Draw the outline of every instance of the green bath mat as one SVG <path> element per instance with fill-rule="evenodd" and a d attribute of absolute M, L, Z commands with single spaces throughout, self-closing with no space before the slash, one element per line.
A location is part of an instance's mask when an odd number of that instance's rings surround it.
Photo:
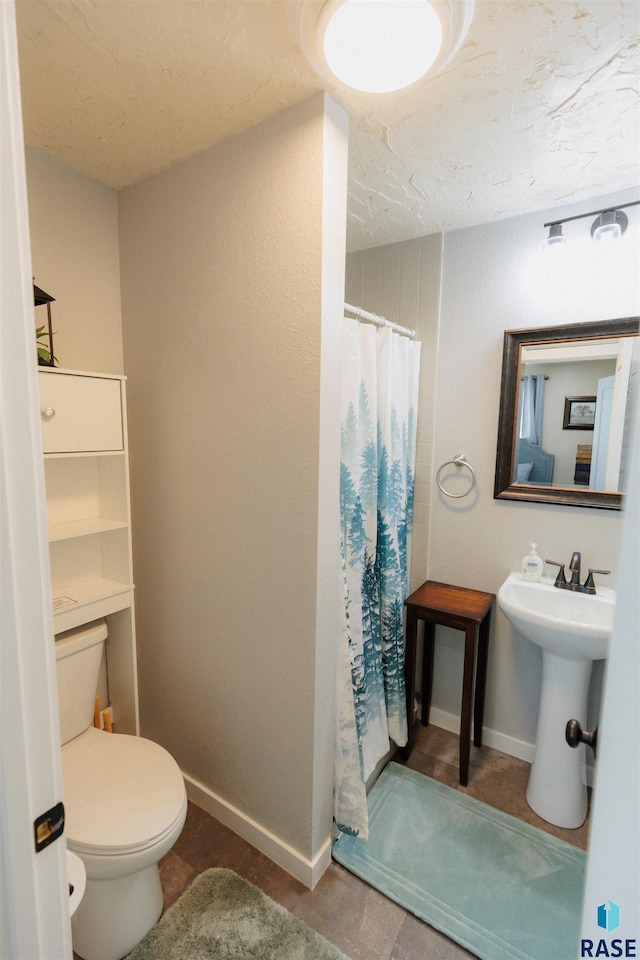
<path fill-rule="evenodd" d="M 574 960 L 578 953 L 585 863 L 584 852 L 508 815 L 394 762 L 387 766 L 369 794 L 369 841 L 342 834 L 333 847 L 333 858 L 363 880 L 483 960 Z"/>
<path fill-rule="evenodd" d="M 339 950 L 280 905 L 270 899 L 254 886 L 228 869 L 212 868 L 201 874 L 125 960 L 348 960 Z"/>

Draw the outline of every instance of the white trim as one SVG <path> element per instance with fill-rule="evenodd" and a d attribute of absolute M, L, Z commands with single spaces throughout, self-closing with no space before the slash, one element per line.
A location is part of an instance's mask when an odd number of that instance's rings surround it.
<path fill-rule="evenodd" d="M 317 531 L 315 649 L 313 680 L 313 712 L 311 836 L 309 846 L 313 851 L 319 844 L 323 850 L 331 833 L 334 783 L 333 751 L 326 746 L 333 743 L 335 731 L 335 696 L 338 642 L 344 600 L 341 579 L 335 575 L 341 568 L 340 545 L 339 472 L 335 467 L 340 461 L 340 407 L 343 323 L 340 314 L 345 289 L 346 240 L 348 145 L 349 119 L 345 111 L 326 93 L 324 99 L 322 164 L 323 168 L 321 303 L 319 447 L 317 494 Z M 312 871 L 311 886 L 320 877 Z"/>
<path fill-rule="evenodd" d="M 636 734 L 640 726 L 640 710 L 637 694 L 637 679 L 640 674 L 640 654 L 638 643 L 640 559 L 638 551 L 638 531 L 640 523 L 639 443 L 636 429 L 629 461 L 629 481 L 624 510 L 616 611 L 603 688 L 598 747 L 598 788 L 593 797 L 582 919 L 581 937 L 597 942 L 605 934 L 597 925 L 597 908 L 605 898 L 619 905 L 624 937 L 637 937 L 640 930 L 640 873 L 638 869 L 640 786 L 639 757 Z"/>
<path fill-rule="evenodd" d="M 327 837 L 315 857 L 310 861 L 281 839 L 205 786 L 183 772 L 189 799 L 245 840 L 309 888 L 313 889 L 331 861 L 331 836 Z"/>
<path fill-rule="evenodd" d="M 122 374 L 103 373 L 92 371 L 82 371 L 69 368 L 53 367 L 38 367 L 38 372 L 46 372 L 47 374 L 66 375 L 79 376 L 91 378 L 116 380 L 123 381 L 127 381 L 127 376 Z"/>
<path fill-rule="evenodd" d="M 33 821 L 63 799 L 56 688 L 44 480 L 34 334 L 33 294 L 14 2 L 0 3 L 0 144 L 2 175 L 0 186 L 2 268 L 0 274 L 0 529 L 0 656 L 3 664 L 0 673 L 0 955 L 18 960 L 58 960 L 71 956 L 72 946 L 64 836 L 36 854 Z"/>
<path fill-rule="evenodd" d="M 483 745 L 500 751 L 506 754 L 531 763 L 534 755 L 535 744 L 520 740 L 490 728 L 484 726 L 482 735 Z M 460 717 L 432 706 L 430 713 L 430 723 L 447 731 L 459 734 L 460 726 Z M 592 762 L 588 762 L 586 768 L 586 783 L 589 787 L 593 787 L 595 783 L 595 766 Z"/>
<path fill-rule="evenodd" d="M 483 745 L 487 746 L 531 763 L 533 759 L 535 745 L 512 737 L 490 728 L 483 727 Z M 460 728 L 460 717 L 431 706 L 430 715 L 430 722 L 439 727 L 453 733 L 459 734 Z"/>

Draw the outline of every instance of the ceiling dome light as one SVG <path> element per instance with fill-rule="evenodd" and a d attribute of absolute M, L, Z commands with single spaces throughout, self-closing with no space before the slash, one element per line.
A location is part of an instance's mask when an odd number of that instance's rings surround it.
<path fill-rule="evenodd" d="M 292 29 L 311 65 L 330 85 L 337 85 L 368 93 L 385 93 L 404 89 L 428 74 L 433 77 L 449 62 L 464 41 L 473 17 L 476 0 L 295 0 L 290 7 Z"/>
<path fill-rule="evenodd" d="M 347 0 L 339 5 L 328 8 L 320 25 L 325 57 L 330 70 L 341 81 L 351 88 L 365 92 L 384 93 L 405 88 L 426 74 L 440 53 L 443 37 L 441 20 L 433 6 L 426 0 Z"/>

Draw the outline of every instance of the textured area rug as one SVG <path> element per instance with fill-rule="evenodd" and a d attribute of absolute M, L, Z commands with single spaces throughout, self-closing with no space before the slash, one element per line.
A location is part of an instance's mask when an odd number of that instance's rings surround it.
<path fill-rule="evenodd" d="M 210 869 L 201 874 L 130 954 L 127 960 L 347 960 L 339 950 L 281 906 L 270 899 L 254 886 L 228 869 Z"/>
<path fill-rule="evenodd" d="M 506 814 L 394 762 L 386 767 L 369 794 L 369 841 L 342 834 L 333 846 L 334 859 L 390 898 L 483 960 L 575 960 L 579 945 L 585 854 L 580 850 Z"/>

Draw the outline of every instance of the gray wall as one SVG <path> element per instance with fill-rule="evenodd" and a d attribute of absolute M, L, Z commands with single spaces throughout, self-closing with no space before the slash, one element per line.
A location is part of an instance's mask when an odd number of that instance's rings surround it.
<path fill-rule="evenodd" d="M 339 425 L 331 410 L 339 364 L 337 342 L 344 285 L 344 225 L 346 213 L 346 117 L 322 95 L 230 139 L 119 195 L 125 369 L 128 375 L 142 733 L 167 746 L 185 772 L 238 818 L 257 826 L 309 865 L 330 837 L 334 623 L 337 606 L 337 469 L 327 473 L 327 465 L 338 463 Z"/>
<path fill-rule="evenodd" d="M 445 234 L 443 239 L 440 313 L 418 332 L 423 340 L 421 397 L 434 395 L 434 406 L 421 402 L 419 436 L 433 438 L 433 449 L 423 461 L 419 480 L 427 486 L 429 502 L 415 519 L 422 524 L 412 546 L 412 586 L 428 578 L 496 593 L 508 573 L 519 568 L 531 540 L 539 543 L 539 555 L 569 560 L 572 550 L 581 550 L 584 565 L 613 570 L 603 583 L 616 587 L 623 514 L 602 510 L 493 500 L 493 488 L 504 330 L 637 315 L 640 311 L 637 271 L 639 237 L 637 212 L 633 215 L 623 244 L 607 249 L 592 243 L 578 245 L 577 256 L 565 258 L 559 268 L 542 258 L 543 222 L 606 206 L 615 199 L 610 197 L 557 209 Z M 536 729 L 541 670 L 541 651 L 518 635 L 497 609 L 492 634 L 485 722 L 488 728 L 485 743 L 530 760 Z M 402 303 L 417 299 L 421 286 L 420 276 L 399 269 L 407 244 L 399 244 L 347 256 L 347 298 L 363 290 L 362 307 L 374 311 L 384 304 L 377 289 L 402 284 Z M 438 627 L 432 714 L 435 723 L 457 730 L 459 721 L 463 646 L 461 632 Z M 438 467 L 461 451 L 476 469 L 477 489 L 460 501 L 445 498 L 434 483 Z M 439 237 L 420 240 L 435 272 L 440 268 Z M 597 716 L 603 665 L 596 663 L 589 714 Z M 388 317 L 412 327 L 414 314 L 410 310 Z M 620 202 L 636 199 L 629 191 L 615 198 Z"/>
<path fill-rule="evenodd" d="M 333 530 L 331 393 L 336 374 L 339 316 L 344 198 L 341 194 L 344 137 L 315 102 L 272 121 L 193 159 L 123 197 L 120 232 L 126 304 L 125 326 L 134 481 L 134 526 L 144 731 L 172 748 L 185 769 L 276 839 L 275 857 L 288 841 L 306 862 L 324 845 L 330 806 L 332 667 L 330 542 Z M 631 219 L 625 253 L 609 264 L 586 260 L 581 274 L 540 273 L 543 213 L 348 256 L 347 300 L 419 329 L 423 348 L 412 587 L 429 577 L 495 591 L 534 538 L 548 557 L 581 548 L 585 564 L 611 567 L 615 587 L 622 516 L 607 511 L 494 501 L 492 497 L 503 329 L 638 314 L 637 219 Z M 55 296 L 56 350 L 64 367 L 122 373 L 117 194 L 32 151 L 27 151 L 31 233 L 35 279 Z M 500 749 L 526 756 L 535 734 L 541 658 L 497 613 L 492 641 L 487 722 Z M 439 629 L 433 718 L 455 727 L 459 710 L 460 636 Z M 458 452 L 465 452 L 478 471 L 478 496 L 454 503 L 444 500 L 433 483 L 438 464 Z M 337 165 L 322 197 L 319 158 L 325 145 Z M 568 213 L 607 205 L 599 198 Z"/>
<path fill-rule="evenodd" d="M 359 306 L 416 331 L 416 337 L 422 342 L 415 480 L 414 511 L 410 580 L 411 589 L 416 589 L 427 577 L 427 567 L 432 476 L 435 394 L 441 275 L 442 238 L 439 234 L 353 253 L 347 256 L 345 299 L 351 306 Z"/>
<path fill-rule="evenodd" d="M 94 182 L 32 148 L 26 148 L 26 162 L 32 266 L 36 284 L 56 299 L 51 305 L 55 353 L 62 368 L 119 374 L 123 373 L 122 327 L 121 322 L 117 194 L 112 190 Z M 35 312 L 37 325 L 46 324 L 46 308 L 40 305 Z"/>

